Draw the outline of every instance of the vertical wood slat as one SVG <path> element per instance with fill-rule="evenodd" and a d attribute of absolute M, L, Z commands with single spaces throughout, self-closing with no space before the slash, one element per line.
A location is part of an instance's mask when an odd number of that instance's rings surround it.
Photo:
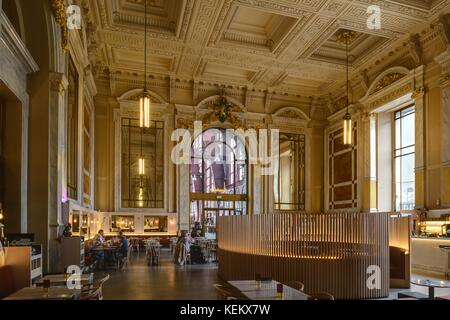
<path fill-rule="evenodd" d="M 296 280 L 305 283 L 305 292 L 327 291 L 339 299 L 375 298 L 388 296 L 389 290 L 389 233 L 403 233 L 404 239 L 409 239 L 408 229 L 400 226 L 402 222 L 392 222 L 388 213 L 362 213 L 333 212 L 320 214 L 300 213 L 286 213 L 270 215 L 256 215 L 219 217 L 218 227 L 220 231 L 219 244 L 219 275 L 226 280 L 253 279 L 256 273 L 282 281 Z M 378 265 L 381 270 L 381 289 L 371 289 L 366 286 L 367 268 L 372 265 Z"/>

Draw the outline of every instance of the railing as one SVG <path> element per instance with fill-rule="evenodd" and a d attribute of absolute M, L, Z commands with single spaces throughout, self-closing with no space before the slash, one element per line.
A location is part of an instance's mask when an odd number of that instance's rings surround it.
<path fill-rule="evenodd" d="M 310 293 L 324 291 L 331 293 L 338 299 L 353 299 L 387 297 L 389 292 L 389 213 L 378 213 L 339 212 L 314 214 L 306 213 L 289 213 L 269 215 L 259 215 L 220 217 L 218 225 L 219 255 L 219 275 L 226 280 L 236 280 L 253 279 L 256 273 L 281 281 L 302 281 L 305 285 L 305 292 Z"/>

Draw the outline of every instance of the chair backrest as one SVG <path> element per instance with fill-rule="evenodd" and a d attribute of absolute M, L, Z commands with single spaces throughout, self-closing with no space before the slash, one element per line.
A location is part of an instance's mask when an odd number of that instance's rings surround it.
<path fill-rule="evenodd" d="M 110 279 L 110 275 L 108 273 L 104 273 L 102 277 L 102 278 L 99 279 L 95 281 L 96 285 L 100 285 L 101 286 L 107 281 Z"/>
<path fill-rule="evenodd" d="M 103 299 L 102 292 L 102 287 L 100 284 L 99 286 L 95 286 L 93 287 L 88 291 L 84 292 L 81 296 L 81 300 L 101 300 Z"/>
<path fill-rule="evenodd" d="M 214 284 L 214 287 L 219 296 L 222 300 L 239 300 L 236 293 L 231 289 L 230 289 L 219 284 Z"/>
<path fill-rule="evenodd" d="M 8 265 L 4 265 L 0 267 L 0 300 L 10 295 L 15 291 L 12 272 L 12 267 Z"/>
<path fill-rule="evenodd" d="M 129 262 L 130 258 L 133 247 L 131 244 L 128 248 L 127 253 L 127 258 Z"/>
<path fill-rule="evenodd" d="M 304 290 L 304 284 L 302 282 L 298 281 L 289 281 L 282 283 L 287 286 L 297 290 L 302 291 Z"/>
<path fill-rule="evenodd" d="M 335 300 L 334 298 L 331 294 L 324 292 L 320 292 L 316 293 L 310 294 L 310 296 L 309 300 Z"/>

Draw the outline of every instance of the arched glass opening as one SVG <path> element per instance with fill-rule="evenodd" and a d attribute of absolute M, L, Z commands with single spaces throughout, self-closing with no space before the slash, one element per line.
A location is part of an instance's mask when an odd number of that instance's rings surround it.
<path fill-rule="evenodd" d="M 248 169 L 247 156 L 244 143 L 233 131 L 220 128 L 213 128 L 205 131 L 193 141 L 191 153 L 190 178 L 191 208 L 190 217 L 191 226 L 198 234 L 210 238 L 215 238 L 217 218 L 221 216 L 236 215 L 247 215 Z"/>

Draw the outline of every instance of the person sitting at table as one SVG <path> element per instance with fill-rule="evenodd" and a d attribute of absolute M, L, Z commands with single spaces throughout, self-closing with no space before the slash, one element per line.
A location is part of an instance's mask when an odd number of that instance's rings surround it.
<path fill-rule="evenodd" d="M 100 248 L 104 246 L 106 241 L 105 240 L 104 235 L 104 231 L 101 229 L 100 229 L 93 239 L 93 248 Z M 96 250 L 95 253 L 95 257 L 98 262 L 99 266 L 104 267 L 104 263 L 105 257 L 104 251 L 100 250 Z"/>
<path fill-rule="evenodd" d="M 118 250 L 120 255 L 121 254 L 122 256 L 126 256 L 128 251 L 129 243 L 129 241 L 122 231 L 120 231 L 119 234 L 119 245 Z"/>
<path fill-rule="evenodd" d="M 195 233 L 194 238 L 201 238 L 202 236 L 202 230 L 198 229 L 197 229 Z"/>
<path fill-rule="evenodd" d="M 118 235 L 119 239 L 119 243 L 117 254 L 118 252 L 119 269 L 122 269 L 124 257 L 125 259 L 128 255 L 129 241 L 123 233 L 122 231 L 119 231 Z"/>
<path fill-rule="evenodd" d="M 192 241 L 189 236 L 187 232 L 188 231 L 182 231 L 180 236 L 178 239 L 175 252 L 174 258 L 174 262 L 180 265 L 184 265 L 186 263 L 187 255 L 188 254 L 189 254 Z"/>

